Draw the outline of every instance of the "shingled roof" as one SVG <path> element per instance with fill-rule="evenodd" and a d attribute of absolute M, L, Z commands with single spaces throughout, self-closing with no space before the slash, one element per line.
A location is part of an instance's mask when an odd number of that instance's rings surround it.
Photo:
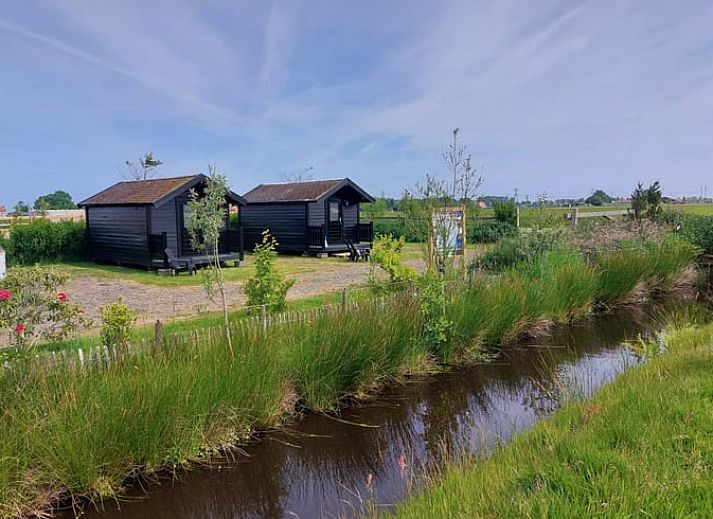
<path fill-rule="evenodd" d="M 79 203 L 79 207 L 105 205 L 161 205 L 162 201 L 170 198 L 172 194 L 185 191 L 206 180 L 206 176 L 202 174 L 195 175 L 167 178 L 119 182 Z M 244 199 L 234 193 L 230 192 L 228 198 L 240 204 L 245 203 Z"/>
<path fill-rule="evenodd" d="M 248 203 L 306 202 L 315 201 L 330 195 L 345 187 L 350 187 L 356 191 L 364 202 L 370 202 L 374 200 L 372 196 L 367 193 L 348 178 L 340 179 L 308 181 L 265 184 L 261 184 L 244 195 Z"/>

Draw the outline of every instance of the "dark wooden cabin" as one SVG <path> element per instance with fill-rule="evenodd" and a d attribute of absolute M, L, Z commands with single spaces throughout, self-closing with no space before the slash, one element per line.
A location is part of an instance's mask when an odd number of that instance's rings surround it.
<path fill-rule="evenodd" d="M 373 237 L 373 224 L 360 222 L 360 203 L 374 202 L 374 198 L 349 179 L 342 179 L 268 184 L 261 184 L 243 196 L 248 204 L 242 209 L 241 218 L 247 250 L 251 250 L 262 240 L 262 231 L 269 230 L 279 243 L 278 251 L 285 252 L 322 254 L 348 252 L 347 240 L 357 244 L 371 244 Z"/>
<path fill-rule="evenodd" d="M 200 196 L 207 179 L 204 174 L 179 177 L 120 182 L 77 204 L 86 212 L 87 243 L 90 256 L 94 261 L 158 268 L 167 267 L 166 248 L 177 258 L 198 258 L 203 254 L 194 250 L 184 221 L 189 217 L 187 206 L 190 190 L 195 189 Z M 243 259 L 242 233 L 239 226 L 231 228 L 229 215 L 226 210 L 226 225 L 221 234 L 220 249 L 221 259 L 226 261 Z M 226 206 L 244 206 L 246 200 L 230 191 L 226 199 Z"/>

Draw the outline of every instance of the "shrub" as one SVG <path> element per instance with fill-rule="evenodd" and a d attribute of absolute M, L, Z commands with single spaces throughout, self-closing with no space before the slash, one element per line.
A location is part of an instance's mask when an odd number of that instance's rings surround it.
<path fill-rule="evenodd" d="M 130 335 L 137 318 L 123 302 L 120 296 L 115 302 L 111 303 L 105 307 L 100 307 L 100 312 L 102 323 L 100 334 L 101 340 L 103 345 L 108 347 L 113 346 L 126 346 L 129 342 Z"/>
<path fill-rule="evenodd" d="M 564 233 L 558 230 L 550 229 L 539 229 L 528 233 L 524 233 L 513 237 L 502 239 L 495 247 L 473 261 L 470 266 L 471 271 L 479 269 L 494 272 L 501 272 L 522 262 L 531 262 L 539 255 L 545 252 L 555 250 L 562 246 Z"/>
<path fill-rule="evenodd" d="M 470 243 L 495 243 L 506 237 L 510 237 L 515 236 L 518 232 L 517 227 L 511 223 L 495 220 L 484 220 L 477 221 L 467 227 L 467 238 Z"/>
<path fill-rule="evenodd" d="M 517 217 L 517 207 L 515 203 L 511 201 L 505 202 L 496 202 L 494 206 L 494 213 L 497 221 L 510 224 L 512 225 L 516 225 Z"/>
<path fill-rule="evenodd" d="M 7 277 L 0 282 L 0 328 L 10 332 L 11 343 L 20 350 L 26 350 L 34 346 L 41 340 L 57 340 L 66 338 L 80 325 L 86 323 L 80 306 L 70 302 L 67 295 L 59 291 L 59 287 L 66 282 L 67 276 L 52 269 L 34 268 L 16 268 L 9 269 Z"/>
<path fill-rule="evenodd" d="M 402 237 L 397 239 L 389 235 L 378 235 L 375 240 L 373 248 L 369 257 L 371 269 L 369 284 L 373 291 L 379 293 L 394 289 L 402 289 L 406 283 L 411 282 L 417 277 L 416 270 L 409 266 L 403 264 L 402 257 L 402 250 L 406 240 Z M 389 275 L 389 280 L 387 284 L 377 279 L 375 274 L 377 266 Z"/>
<path fill-rule="evenodd" d="M 247 304 L 254 311 L 257 306 L 266 305 L 269 312 L 276 313 L 286 309 L 286 293 L 294 284 L 295 280 L 286 280 L 282 274 L 278 272 L 275 262 L 277 254 L 276 250 L 277 242 L 266 229 L 262 234 L 262 242 L 256 245 L 254 250 L 255 258 L 255 275 L 246 281 L 243 287 L 247 297 Z"/>
<path fill-rule="evenodd" d="M 45 219 L 37 219 L 27 223 L 21 223 L 17 222 L 12 225 L 9 238 L 4 245 L 7 251 L 9 264 L 30 264 L 65 260 L 70 259 L 80 259 L 84 256 L 85 248 L 85 225 L 81 222 L 59 222 L 53 223 Z"/>
<path fill-rule="evenodd" d="M 713 254 L 713 215 L 689 214 L 678 211 L 664 211 L 659 215 L 659 220 L 675 226 L 677 234 L 686 239 L 698 247 L 707 254 Z"/>

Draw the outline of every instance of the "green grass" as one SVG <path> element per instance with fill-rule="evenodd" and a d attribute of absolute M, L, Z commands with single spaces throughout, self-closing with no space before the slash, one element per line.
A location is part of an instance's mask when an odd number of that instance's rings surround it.
<path fill-rule="evenodd" d="M 567 517 L 713 517 L 713 414 L 710 407 L 713 390 L 713 325 L 675 330 L 667 336 L 668 351 L 648 363 L 627 371 L 611 384 L 599 390 L 590 401 L 571 404 L 535 426 L 532 431 L 522 434 L 484 460 L 471 459 L 449 467 L 442 478 L 398 507 L 397 518 Z"/>
<path fill-rule="evenodd" d="M 109 265 L 98 264 L 90 262 L 65 262 L 54 265 L 72 276 L 80 276 L 85 275 L 107 279 L 117 279 L 126 280 L 163 287 L 195 286 L 203 284 L 201 275 L 190 276 L 186 273 L 182 273 L 176 276 L 158 276 L 156 272 L 143 269 Z M 346 268 L 348 261 L 341 257 L 317 258 L 286 255 L 279 255 L 276 264 L 279 271 L 286 276 L 293 277 L 306 273 L 333 269 Z M 253 258 L 252 254 L 246 254 L 244 262 L 237 268 L 229 267 L 224 269 L 225 278 L 227 282 L 233 282 L 244 281 L 253 274 L 252 264 Z"/>
<path fill-rule="evenodd" d="M 109 370 L 93 365 L 83 370 L 64 365 L 47 369 L 41 361 L 16 362 L 13 369 L 0 371 L 0 516 L 24 513 L 47 505 L 53 497 L 67 494 L 97 498 L 115 495 L 127 475 L 149 474 L 160 468 L 172 468 L 209 455 L 215 448 L 244 441 L 252 430 L 272 426 L 291 416 L 296 402 L 315 411 L 333 410 L 344 397 L 369 393 L 392 378 L 435 368 L 435 358 L 466 363 L 482 341 L 498 345 L 546 322 L 567 320 L 588 312 L 596 297 L 598 269 L 573 252 L 555 251 L 530 264 L 510 271 L 495 280 L 481 279 L 471 286 L 452 286 L 447 316 L 454 324 L 454 338 L 444 345 L 427 343 L 419 297 L 410 290 L 387 299 L 363 301 L 355 308 L 310 314 L 308 322 L 297 321 L 264 329 L 243 319 L 232 322 L 233 354 L 219 328 L 201 328 L 201 321 L 173 323 L 165 329 L 165 346 L 113 361 Z M 653 284 L 652 271 L 647 267 L 631 274 L 644 283 Z"/>

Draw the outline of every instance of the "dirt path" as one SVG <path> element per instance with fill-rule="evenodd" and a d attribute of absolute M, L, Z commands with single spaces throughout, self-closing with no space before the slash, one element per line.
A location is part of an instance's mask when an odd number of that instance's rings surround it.
<path fill-rule="evenodd" d="M 72 300 L 80 303 L 86 310 L 88 317 L 96 321 L 99 317 L 99 308 L 115 300 L 120 296 L 130 309 L 139 313 L 139 324 L 151 323 L 157 319 L 166 320 L 192 316 L 202 312 L 220 310 L 220 306 L 209 299 L 202 285 L 181 287 L 163 287 L 126 280 L 102 278 L 82 275 L 70 280 L 64 289 Z M 369 275 L 369 265 L 362 263 L 345 263 L 344 267 L 332 268 L 300 274 L 295 284 L 288 293 L 288 299 L 293 300 L 330 292 L 366 283 Z M 239 283 L 228 283 L 227 290 L 229 304 L 232 309 L 237 309 L 245 305 L 245 296 Z"/>

